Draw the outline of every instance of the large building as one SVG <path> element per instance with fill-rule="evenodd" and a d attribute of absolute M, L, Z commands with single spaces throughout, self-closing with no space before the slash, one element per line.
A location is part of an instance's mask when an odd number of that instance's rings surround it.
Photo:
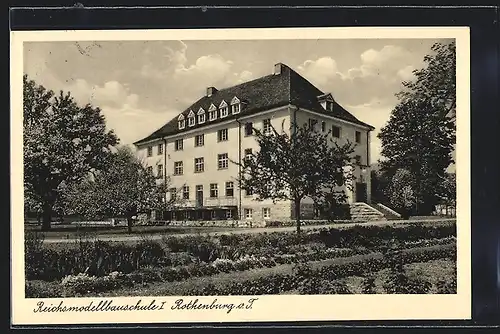
<path fill-rule="evenodd" d="M 159 178 L 170 178 L 172 189 L 169 196 L 177 196 L 183 199 L 176 210 L 161 213 L 160 220 L 211 220 L 234 219 L 256 221 L 293 219 L 294 212 L 291 201 L 283 201 L 275 203 L 271 200 L 257 201 L 252 194 L 238 188 L 239 166 L 233 163 L 258 149 L 258 145 L 252 133 L 252 127 L 266 131 L 270 124 L 277 128 L 289 129 L 293 119 L 298 124 L 312 122 L 316 124 L 318 131 L 332 131 L 332 135 L 340 141 L 349 140 L 356 143 L 355 159 L 356 163 L 354 174 L 357 179 L 351 190 L 346 189 L 349 202 L 370 202 L 370 132 L 375 128 L 359 120 L 337 103 L 330 93 L 323 92 L 286 65 L 277 63 L 272 74 L 231 87 L 218 90 L 214 87 L 208 87 L 204 96 L 156 131 L 135 143 L 139 156 Z M 313 218 L 312 204 L 304 199 L 302 212 L 303 218 Z"/>

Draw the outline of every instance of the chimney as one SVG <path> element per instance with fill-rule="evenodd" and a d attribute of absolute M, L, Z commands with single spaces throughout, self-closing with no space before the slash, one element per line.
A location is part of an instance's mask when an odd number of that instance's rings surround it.
<path fill-rule="evenodd" d="M 285 65 L 281 63 L 278 63 L 274 65 L 274 75 L 280 75 L 282 73 L 283 69 L 285 66 Z"/>
<path fill-rule="evenodd" d="M 206 96 L 209 97 L 210 97 L 215 94 L 218 90 L 214 87 L 208 87 L 207 90 Z"/>

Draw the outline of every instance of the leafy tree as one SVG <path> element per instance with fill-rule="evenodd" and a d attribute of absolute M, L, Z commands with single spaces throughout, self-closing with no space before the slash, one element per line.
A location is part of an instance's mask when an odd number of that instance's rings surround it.
<path fill-rule="evenodd" d="M 61 195 L 61 185 L 79 181 L 91 171 L 102 168 L 106 163 L 111 147 L 118 143 L 118 139 L 112 131 L 106 131 L 105 120 L 99 108 L 95 108 L 88 104 L 83 107 L 78 106 L 68 91 L 65 95 L 61 90 L 59 96 L 55 96 L 53 92 L 46 89 L 24 75 L 23 80 L 23 139 L 24 175 L 25 193 L 28 200 L 40 205 L 42 213 L 42 229 L 46 230 L 50 229 L 54 206 Z"/>
<path fill-rule="evenodd" d="M 424 56 L 425 67 L 421 69 L 414 70 L 415 80 L 411 81 L 403 82 L 404 89 L 396 95 L 403 101 L 419 99 L 430 100 L 432 104 L 436 106 L 436 111 L 440 112 L 443 116 L 448 116 L 454 119 L 456 115 L 456 46 L 455 41 L 448 43 L 435 43 L 431 48 L 432 54 Z"/>
<path fill-rule="evenodd" d="M 414 191 L 415 187 L 415 180 L 413 176 L 410 171 L 403 169 L 398 169 L 393 176 L 391 180 L 390 185 L 387 190 L 389 199 L 391 204 L 397 211 L 401 212 L 404 218 L 408 218 L 411 212 L 415 205 L 416 196 Z"/>
<path fill-rule="evenodd" d="M 442 181 L 441 191 L 437 194 L 440 199 L 440 202 L 446 206 L 448 211 L 448 207 L 455 208 L 456 206 L 456 173 L 448 173 Z"/>
<path fill-rule="evenodd" d="M 128 232 L 132 232 L 134 217 L 142 213 L 148 213 L 152 210 L 162 210 L 170 207 L 180 200 L 176 199 L 165 200 L 168 189 L 169 179 L 159 181 L 135 155 L 129 147 L 120 147 L 112 156 L 106 168 L 94 174 L 71 189 L 69 200 L 73 209 L 89 219 L 112 217 L 123 217 L 127 218 Z"/>
<path fill-rule="evenodd" d="M 402 101 L 395 107 L 386 126 L 382 128 L 378 136 L 381 140 L 382 146 L 381 155 L 386 158 L 381 164 L 381 169 L 390 175 L 400 168 L 408 170 L 415 179 L 413 191 L 415 198 L 415 205 L 416 213 L 426 215 L 432 212 L 438 200 L 437 192 L 440 188 L 448 166 L 453 162 L 452 153 L 455 140 L 454 122 L 450 117 L 446 116 L 442 110 L 445 106 L 441 104 L 435 104 L 429 99 L 421 99 L 417 98 Z"/>
<path fill-rule="evenodd" d="M 253 152 L 251 157 L 243 159 L 241 163 L 236 163 L 242 167 L 239 179 L 241 189 L 251 191 L 257 195 L 257 200 L 272 199 L 273 201 L 282 200 L 292 201 L 296 221 L 297 233 L 300 233 L 300 204 L 303 198 L 308 197 L 323 206 L 332 206 L 345 201 L 346 196 L 341 187 L 349 184 L 348 180 L 352 179 L 352 170 L 348 167 L 351 159 L 350 155 L 354 152 L 354 146 L 348 142 L 342 145 L 338 144 L 330 133 L 320 133 L 315 131 L 306 124 L 302 126 L 293 125 L 289 134 L 283 127 L 279 133 L 272 125 L 269 134 L 255 128 L 254 131 L 259 148 L 258 152 Z"/>

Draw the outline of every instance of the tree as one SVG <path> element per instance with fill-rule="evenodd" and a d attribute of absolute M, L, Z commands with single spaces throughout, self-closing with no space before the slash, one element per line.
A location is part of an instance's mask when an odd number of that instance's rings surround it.
<path fill-rule="evenodd" d="M 403 218 L 408 219 L 415 205 L 416 198 L 414 190 L 416 181 L 414 177 L 411 172 L 405 169 L 398 169 L 395 173 L 392 178 L 389 186 L 387 190 L 389 199 L 392 206 L 397 210 L 402 213 Z"/>
<path fill-rule="evenodd" d="M 449 208 L 456 208 L 456 173 L 448 173 L 443 180 L 441 189 L 438 194 L 441 204 L 445 205 L 447 213 Z"/>
<path fill-rule="evenodd" d="M 440 111 L 445 106 L 441 104 L 435 105 L 430 99 L 414 99 L 402 101 L 395 107 L 386 126 L 382 128 L 378 136 L 382 143 L 381 155 L 386 158 L 381 164 L 381 169 L 389 175 L 393 175 L 397 169 L 407 169 L 415 179 L 413 191 L 415 198 L 415 210 L 417 214 L 427 215 L 431 213 L 438 201 L 437 192 L 440 188 L 442 180 L 449 165 L 453 162 L 452 154 L 455 137 L 453 120 Z"/>
<path fill-rule="evenodd" d="M 61 195 L 61 187 L 64 183 L 68 184 L 79 181 L 91 171 L 99 169 L 105 165 L 112 146 L 118 144 L 118 139 L 114 133 L 106 130 L 105 119 L 99 108 L 95 108 L 88 104 L 83 107 L 78 106 L 68 91 L 66 95 L 61 90 L 59 96 L 55 96 L 53 92 L 34 82 L 24 75 L 23 80 L 23 133 L 24 181 L 26 198 L 40 205 L 42 213 L 42 230 L 50 230 L 54 206 Z"/>
<path fill-rule="evenodd" d="M 127 218 L 128 232 L 132 232 L 134 217 L 142 213 L 147 213 L 153 210 L 160 210 L 169 208 L 179 200 L 175 199 L 166 200 L 169 179 L 158 182 L 158 178 L 153 175 L 128 147 L 120 147 L 112 156 L 106 168 L 85 179 L 71 190 L 70 201 L 72 209 L 89 219 L 116 217 L 123 217 Z"/>
<path fill-rule="evenodd" d="M 455 119 L 456 113 L 456 46 L 454 41 L 448 44 L 442 43 L 435 43 L 431 48 L 432 54 L 424 56 L 425 68 L 414 70 L 415 80 L 411 81 L 403 82 L 404 89 L 396 95 L 403 101 L 419 99 L 430 100 L 432 104 L 436 106 L 436 110 L 440 112 L 445 116 Z"/>
<path fill-rule="evenodd" d="M 289 200 L 293 204 L 296 222 L 297 233 L 300 233 L 300 206 L 302 199 L 309 197 L 322 205 L 334 205 L 346 200 L 346 196 L 341 187 L 346 185 L 352 177 L 352 172 L 348 167 L 351 159 L 350 155 L 354 152 L 354 146 L 350 143 L 339 145 L 330 133 L 320 133 L 313 130 L 308 125 L 298 126 L 293 124 L 291 134 L 286 132 L 283 125 L 280 133 L 271 124 L 271 131 L 265 133 L 258 129 L 253 129 L 260 149 L 248 157 L 237 163 L 241 168 L 239 180 L 241 189 L 251 191 L 257 195 L 257 200 L 271 199 L 275 201 L 280 200 Z"/>

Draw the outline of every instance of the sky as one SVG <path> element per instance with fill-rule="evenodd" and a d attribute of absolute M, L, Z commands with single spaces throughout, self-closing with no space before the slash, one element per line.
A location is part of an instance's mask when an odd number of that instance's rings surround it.
<path fill-rule="evenodd" d="M 280 62 L 289 66 L 326 93 L 331 93 L 336 101 L 361 120 L 376 127 L 372 138 L 371 155 L 374 163 L 380 156 L 380 142 L 376 136 L 389 119 L 391 111 L 398 101 L 394 94 L 402 89 L 402 81 L 413 79 L 412 70 L 422 68 L 424 56 L 430 53 L 431 45 L 441 40 L 431 39 L 357 39 L 327 40 L 304 40 L 148 41 L 48 42 L 24 42 L 24 73 L 37 82 L 54 91 L 69 91 L 80 104 L 90 103 L 101 108 L 109 129 L 113 129 L 120 139 L 120 144 L 131 144 L 153 132 L 205 94 L 206 87 L 214 86 L 220 89 L 273 73 L 274 64 Z"/>

